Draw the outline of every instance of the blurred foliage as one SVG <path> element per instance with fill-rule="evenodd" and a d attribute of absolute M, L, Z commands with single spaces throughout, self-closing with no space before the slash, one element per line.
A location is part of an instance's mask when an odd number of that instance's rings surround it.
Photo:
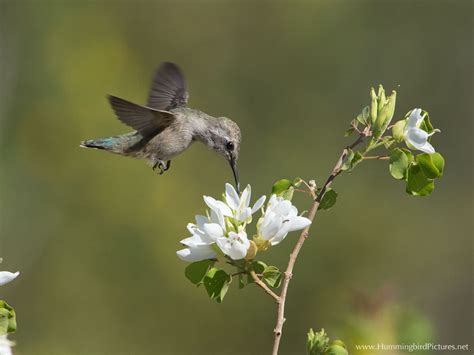
<path fill-rule="evenodd" d="M 16 314 L 14 309 L 9 304 L 2 300 L 0 300 L 0 335 L 3 335 L 8 333 L 15 332 L 17 327 L 16 322 Z"/>
<path fill-rule="evenodd" d="M 257 287 L 242 293 L 229 293 L 227 303 L 215 304 L 182 278 L 182 262 L 175 257 L 176 243 L 186 235 L 185 222 L 192 220 L 204 194 L 217 196 L 232 177 L 225 161 L 198 144 L 173 162 L 172 169 L 160 177 L 142 162 L 79 148 L 79 141 L 128 131 L 116 120 L 104 97 L 112 93 L 136 102 L 144 102 L 154 69 L 161 61 L 176 61 L 188 77 L 191 106 L 215 115 L 226 115 L 238 122 L 244 134 L 239 165 L 243 184 L 250 182 L 256 195 L 267 193 L 268 185 L 282 176 L 296 175 L 323 181 L 346 141 L 339 135 L 365 102 L 367 89 L 378 83 L 398 89 L 397 117 L 415 106 L 424 107 L 443 134 L 435 137 L 436 146 L 450 163 L 433 196 L 418 200 L 392 188 L 386 164 L 375 161 L 338 180 L 335 186 L 340 195 L 337 206 L 320 217 L 299 258 L 289 293 L 282 354 L 304 353 L 304 335 L 309 327 L 325 327 L 330 335 L 350 340 L 333 330 L 344 328 L 349 290 L 356 285 L 369 293 L 388 280 L 398 286 L 400 299 L 412 305 L 432 321 L 440 343 L 466 343 L 471 336 L 472 264 L 473 198 L 466 188 L 472 184 L 472 104 L 473 4 L 470 0 L 440 1 L 244 1 L 25 1 L 0 0 L 0 152 L 1 220 L 0 251 L 6 269 L 21 269 L 23 278 L 2 288 L 2 297 L 14 303 L 20 327 L 14 336 L 17 354 L 113 354 L 117 353 L 162 354 L 198 354 L 223 353 L 222 345 L 228 354 L 260 354 L 270 351 L 275 317 L 273 305 Z M 400 315 L 365 319 L 368 328 L 395 329 L 395 323 L 410 324 Z M 280 266 L 293 244 L 289 237 L 267 262 Z M 301 210 L 305 210 L 305 197 L 294 196 Z"/>

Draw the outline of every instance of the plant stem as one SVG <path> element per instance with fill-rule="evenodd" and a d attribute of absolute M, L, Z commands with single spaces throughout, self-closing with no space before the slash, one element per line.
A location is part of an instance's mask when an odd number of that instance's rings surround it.
<path fill-rule="evenodd" d="M 283 325 L 285 321 L 285 313 L 284 315 L 288 286 L 293 274 L 293 269 L 300 251 L 308 235 L 311 224 L 303 230 L 290 256 L 288 264 L 284 275 L 281 292 L 277 302 L 277 320 L 274 332 L 274 342 L 272 355 L 277 355 L 282 334 Z M 321 190 L 314 199 L 308 217 L 312 222 L 315 217 L 322 199 L 325 193 L 331 185 L 334 179 L 342 172 L 341 167 L 348 153 L 348 149 L 352 149 L 364 141 L 369 132 L 363 131 L 355 142 L 343 150 L 330 175 L 327 179 Z"/>
<path fill-rule="evenodd" d="M 298 192 L 311 195 L 311 193 L 309 191 L 301 189 L 295 188 L 294 191 L 297 192 Z"/>
<path fill-rule="evenodd" d="M 281 302 L 280 301 L 280 297 L 276 294 L 258 277 L 254 271 L 250 271 L 250 274 L 256 284 L 260 287 L 268 294 L 274 298 L 277 303 Z"/>
<path fill-rule="evenodd" d="M 366 160 L 388 160 L 391 158 L 388 156 L 364 156 L 363 159 Z"/>

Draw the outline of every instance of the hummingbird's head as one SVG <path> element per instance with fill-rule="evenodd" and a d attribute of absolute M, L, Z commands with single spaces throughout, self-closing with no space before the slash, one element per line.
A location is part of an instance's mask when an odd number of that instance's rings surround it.
<path fill-rule="evenodd" d="M 229 118 L 224 117 L 220 117 L 211 132 L 212 148 L 214 150 L 225 158 L 229 163 L 232 169 L 236 185 L 237 192 L 240 193 L 240 187 L 237 166 L 237 161 L 239 156 L 241 139 L 241 134 L 239 126 Z"/>

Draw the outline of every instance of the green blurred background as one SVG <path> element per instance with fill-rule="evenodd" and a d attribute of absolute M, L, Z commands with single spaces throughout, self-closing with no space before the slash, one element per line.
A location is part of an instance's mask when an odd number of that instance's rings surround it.
<path fill-rule="evenodd" d="M 272 183 L 279 178 L 300 176 L 324 181 L 345 143 L 343 133 L 349 122 L 368 102 L 369 87 L 381 83 L 398 91 L 397 117 L 417 106 L 429 111 L 434 125 L 442 130 L 432 141 L 447 160 L 446 172 L 431 197 L 415 198 L 405 194 L 403 184 L 389 177 L 387 162 L 368 162 L 335 184 L 340 196 L 336 208 L 320 214 L 297 263 L 289 294 L 281 354 L 304 354 L 307 328 L 325 328 L 332 338 L 343 338 L 350 346 L 363 342 L 431 341 L 460 345 L 472 341 L 472 246 L 473 214 L 472 119 L 473 1 L 171 1 L 167 2 L 109 1 L 1 1 L 0 155 L 1 215 L 0 256 L 5 259 L 0 269 L 23 272 L 17 280 L 1 289 L 1 296 L 17 309 L 19 329 L 13 336 L 18 354 L 262 354 L 270 352 L 275 316 L 274 303 L 258 288 L 231 289 L 223 304 L 216 304 L 184 278 L 184 264 L 175 255 L 180 239 L 187 236 L 186 223 L 203 210 L 202 194 L 219 196 L 232 174 L 225 161 L 198 143 L 173 162 L 172 170 L 159 177 L 143 162 L 79 148 L 80 141 L 129 131 L 114 116 L 104 96 L 112 93 L 136 102 L 145 102 L 152 74 L 161 61 L 174 61 L 182 67 L 188 79 L 191 106 L 212 114 L 230 116 L 242 127 L 243 141 L 239 166 L 243 183 L 251 183 L 254 195 L 268 194 Z M 283 267 L 298 235 L 294 234 L 262 258 Z M 297 198 L 300 211 L 309 207 L 308 200 Z M 354 306 L 354 289 L 364 294 Z"/>

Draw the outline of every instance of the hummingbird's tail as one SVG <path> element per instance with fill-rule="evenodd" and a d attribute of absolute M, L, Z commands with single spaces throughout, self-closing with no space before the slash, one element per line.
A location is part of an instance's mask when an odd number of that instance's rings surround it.
<path fill-rule="evenodd" d="M 91 140 L 86 140 L 81 142 L 80 147 L 87 148 L 91 148 L 105 150 L 109 150 L 113 147 L 114 143 L 111 138 L 107 138 L 103 139 Z"/>
<path fill-rule="evenodd" d="M 132 132 L 130 133 L 121 135 L 98 139 L 92 140 L 86 140 L 81 142 L 80 146 L 84 148 L 90 148 L 104 150 L 109 152 L 118 154 L 123 155 L 133 155 L 134 148 L 139 146 L 140 143 L 144 138 L 136 132 Z"/>

